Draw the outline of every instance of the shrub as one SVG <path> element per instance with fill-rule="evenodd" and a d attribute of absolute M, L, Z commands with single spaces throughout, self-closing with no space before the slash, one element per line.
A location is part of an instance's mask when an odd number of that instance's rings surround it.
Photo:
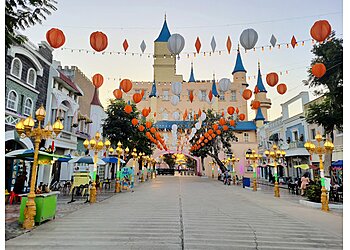
<path fill-rule="evenodd" d="M 321 182 L 318 180 L 313 183 L 309 185 L 306 191 L 306 196 L 309 201 L 316 202 L 320 203 L 321 201 Z"/>

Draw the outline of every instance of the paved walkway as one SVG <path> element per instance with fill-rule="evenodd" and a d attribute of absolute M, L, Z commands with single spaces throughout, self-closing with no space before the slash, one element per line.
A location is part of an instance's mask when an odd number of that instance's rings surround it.
<path fill-rule="evenodd" d="M 137 186 L 134 193 L 127 192 L 117 195 L 98 203 L 80 209 L 66 216 L 44 224 L 32 231 L 6 242 L 6 249 L 108 249 L 342 249 L 342 216 L 337 214 L 325 213 L 319 210 L 304 207 L 287 199 L 274 198 L 271 192 L 255 192 L 245 189 L 240 186 L 225 186 L 220 182 L 198 177 L 174 177 L 168 176 L 155 179 Z"/>

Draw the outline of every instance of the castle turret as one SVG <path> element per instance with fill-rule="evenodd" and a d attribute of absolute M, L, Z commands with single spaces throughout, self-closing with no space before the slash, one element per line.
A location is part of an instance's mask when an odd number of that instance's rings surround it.
<path fill-rule="evenodd" d="M 256 115 L 258 115 L 258 113 L 260 110 L 265 120 L 268 120 L 267 109 L 270 109 L 271 107 L 271 100 L 266 97 L 267 91 L 264 86 L 261 75 L 260 66 L 260 61 L 258 64 L 258 69 L 257 88 L 257 93 L 255 93 L 255 97 L 254 101 L 259 101 L 260 103 L 260 107 L 257 111 L 256 109 Z"/>
<path fill-rule="evenodd" d="M 188 82 L 195 82 L 194 74 L 193 69 L 193 63 L 191 63 L 191 70 L 190 77 Z"/>
<path fill-rule="evenodd" d="M 260 106 L 257 110 L 255 119 L 254 120 L 256 124 L 256 127 L 260 127 L 263 126 L 265 119 L 263 115 Z"/>

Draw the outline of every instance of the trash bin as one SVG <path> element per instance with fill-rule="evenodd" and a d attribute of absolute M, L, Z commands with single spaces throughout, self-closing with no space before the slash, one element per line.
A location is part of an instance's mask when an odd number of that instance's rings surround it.
<path fill-rule="evenodd" d="M 250 178 L 244 177 L 243 178 L 243 188 L 248 187 L 250 187 Z"/>

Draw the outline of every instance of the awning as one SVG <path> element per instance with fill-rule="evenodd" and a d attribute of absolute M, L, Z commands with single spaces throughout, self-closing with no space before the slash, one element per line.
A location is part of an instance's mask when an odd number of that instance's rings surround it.
<path fill-rule="evenodd" d="M 339 160 L 334 162 L 330 165 L 334 168 L 332 169 L 342 169 L 343 167 L 343 160 Z"/>
<path fill-rule="evenodd" d="M 308 164 L 302 164 L 300 165 L 295 165 L 294 168 L 300 168 L 305 170 L 310 168 Z"/>
<path fill-rule="evenodd" d="M 29 161 L 33 161 L 34 159 L 34 150 L 32 149 L 21 149 L 19 150 L 15 150 L 10 152 L 5 155 L 5 157 L 10 157 L 18 159 L 23 159 Z M 39 151 L 38 154 L 38 164 L 42 164 L 45 165 L 53 163 L 51 162 L 52 160 L 63 159 L 69 159 L 69 157 L 62 155 L 58 155 L 43 151 Z"/>
<path fill-rule="evenodd" d="M 103 161 L 107 163 L 118 163 L 118 158 L 116 157 L 105 157 L 107 158 L 102 158 Z M 119 158 L 121 163 L 125 163 L 125 162 L 124 160 Z"/>
<path fill-rule="evenodd" d="M 69 163 L 81 163 L 90 164 L 94 164 L 94 162 L 93 157 L 89 156 L 82 156 L 80 157 L 74 158 L 70 160 L 69 159 Z M 97 165 L 105 165 L 106 163 L 99 158 L 97 158 Z"/>
<path fill-rule="evenodd" d="M 285 150 L 286 154 L 286 157 L 301 156 L 308 156 L 310 155 L 306 149 L 304 148 L 295 148 L 291 149 Z"/>

